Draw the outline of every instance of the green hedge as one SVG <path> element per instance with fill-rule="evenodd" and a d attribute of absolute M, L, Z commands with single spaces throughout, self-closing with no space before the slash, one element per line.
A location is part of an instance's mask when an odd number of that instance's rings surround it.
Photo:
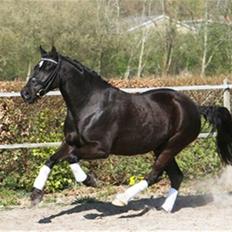
<path fill-rule="evenodd" d="M 48 142 L 61 141 L 63 137 L 63 123 L 66 110 L 61 97 L 44 97 L 40 102 L 32 106 L 24 104 L 21 99 L 17 99 L 0 100 L 1 116 L 0 143 L 43 142 Z M 54 148 L 49 148 L 45 149 L 32 149 L 2 150 L 0 153 L 0 187 L 5 187 L 13 189 L 22 189 L 31 190 L 34 180 L 38 173 L 40 168 L 48 158 L 51 155 L 55 152 Z M 147 154 L 143 156 L 139 155 L 134 157 L 111 156 L 107 160 L 90 161 L 82 161 L 81 164 L 85 171 L 94 173 L 100 182 L 108 184 L 128 184 L 131 177 L 136 180 L 147 174 L 151 169 L 153 162 L 153 154 Z M 210 174 L 215 173 L 220 169 L 221 165 L 216 152 L 215 141 L 213 137 L 205 139 L 199 139 L 189 146 L 178 155 L 178 162 L 186 178 L 194 178 Z M 67 162 L 63 162 L 54 168 L 45 187 L 47 192 L 52 192 L 72 186 L 75 182 Z M 207 131 L 208 127 L 203 130 Z"/>
<path fill-rule="evenodd" d="M 86 172 L 92 171 L 99 181 L 106 184 L 129 184 L 130 177 L 135 177 L 135 179 L 139 179 L 150 172 L 153 161 L 153 154 L 147 154 L 145 155 L 139 155 L 134 157 L 110 156 L 107 160 L 89 161 L 82 161 L 81 165 Z M 23 150 L 14 151 L 5 161 L 5 166 L 10 166 L 14 165 L 14 169 L 8 170 L 3 170 L 1 173 L 3 177 L 1 184 L 2 187 L 6 187 L 14 189 L 25 189 L 30 191 L 34 181 L 41 167 L 49 156 L 52 155 L 55 149 L 33 149 L 28 151 L 21 149 Z M 206 176 L 204 175 L 214 174 L 220 170 L 221 164 L 215 149 L 215 145 L 213 137 L 208 139 L 200 139 L 180 153 L 177 157 L 177 161 L 186 178 L 191 179 Z M 54 167 L 46 185 L 46 192 L 52 192 L 72 186 L 74 183 L 74 179 L 67 162 L 64 162 Z M 9 155 L 9 152 L 4 152 L 3 155 Z M 27 159 L 22 159 L 27 153 Z"/>

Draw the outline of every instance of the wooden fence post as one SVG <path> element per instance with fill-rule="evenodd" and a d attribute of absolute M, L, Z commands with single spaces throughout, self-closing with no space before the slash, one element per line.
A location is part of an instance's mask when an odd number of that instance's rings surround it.
<path fill-rule="evenodd" d="M 231 111 L 230 102 L 230 90 L 228 84 L 228 80 L 226 79 L 223 81 L 224 87 L 223 99 L 224 107 L 225 107 L 230 111 Z"/>

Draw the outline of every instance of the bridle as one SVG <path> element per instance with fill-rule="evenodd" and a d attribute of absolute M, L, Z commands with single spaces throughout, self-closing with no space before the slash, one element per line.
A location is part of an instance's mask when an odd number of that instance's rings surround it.
<path fill-rule="evenodd" d="M 82 67 L 77 66 L 77 64 L 70 59 L 62 56 L 60 55 L 58 55 L 58 61 L 55 60 L 50 58 L 46 58 L 44 57 L 40 59 L 40 62 L 46 61 L 49 62 L 56 64 L 56 66 L 55 68 L 44 82 L 39 80 L 37 80 L 38 82 L 42 87 L 36 94 L 38 97 L 42 97 L 44 95 L 48 92 L 50 87 L 54 82 L 56 78 L 59 74 L 59 72 L 62 60 L 63 59 L 73 65 L 75 69 L 79 70 L 77 71 L 83 74 L 84 70 Z"/>
<path fill-rule="evenodd" d="M 44 61 L 50 62 L 56 64 L 56 66 L 55 68 L 44 82 L 39 80 L 37 80 L 38 82 L 42 87 L 36 94 L 38 97 L 41 97 L 48 92 L 50 87 L 54 82 L 57 76 L 58 76 L 58 72 L 60 68 L 61 64 L 61 58 L 62 57 L 58 56 L 58 61 L 53 60 L 55 59 L 47 58 L 41 58 L 39 62 Z"/>
<path fill-rule="evenodd" d="M 40 61 L 48 61 L 53 63 L 58 64 L 58 61 L 52 60 L 54 59 L 46 58 L 41 58 Z"/>

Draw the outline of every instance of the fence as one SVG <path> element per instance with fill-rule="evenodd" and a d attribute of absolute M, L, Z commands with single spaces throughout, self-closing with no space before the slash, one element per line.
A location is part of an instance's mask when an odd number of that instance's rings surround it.
<path fill-rule="evenodd" d="M 164 87 L 166 88 L 170 88 L 174 89 L 178 91 L 202 91 L 213 90 L 211 91 L 218 90 L 223 90 L 223 102 L 224 106 L 230 110 L 231 110 L 230 95 L 230 89 L 232 89 L 232 85 L 228 84 L 227 80 L 224 80 L 224 83 L 220 85 L 204 85 L 188 86 L 184 86 Z M 34 148 L 51 147 L 55 147 L 60 145 L 60 142 L 45 142 L 41 143 L 30 143 L 10 144 L 0 144 L 0 149 L 10 149 L 29 148 Z M 154 89 L 157 89 L 155 88 L 121 88 L 123 91 L 131 93 L 142 92 Z M 20 93 L 16 92 L 0 92 L 0 98 L 20 97 Z M 46 94 L 49 96 L 60 96 L 60 92 L 58 91 L 53 91 Z M 199 136 L 200 138 L 204 138 L 208 136 L 208 133 L 202 133 Z"/>

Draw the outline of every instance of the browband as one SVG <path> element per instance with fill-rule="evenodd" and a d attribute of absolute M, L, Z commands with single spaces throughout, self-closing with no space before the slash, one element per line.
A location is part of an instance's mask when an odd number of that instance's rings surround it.
<path fill-rule="evenodd" d="M 58 62 L 52 59 L 48 58 L 41 58 L 41 61 L 49 61 L 53 63 L 57 64 Z"/>

